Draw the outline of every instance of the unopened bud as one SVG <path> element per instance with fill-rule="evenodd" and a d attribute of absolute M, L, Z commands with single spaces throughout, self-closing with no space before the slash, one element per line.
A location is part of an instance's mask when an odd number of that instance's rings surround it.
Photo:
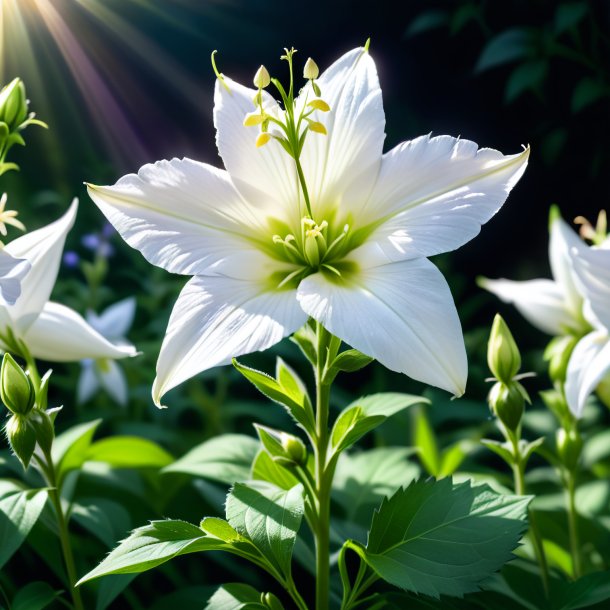
<path fill-rule="evenodd" d="M 302 440 L 297 437 L 284 433 L 281 434 L 282 438 L 281 440 L 282 446 L 288 457 L 297 464 L 304 465 L 307 460 L 307 451 L 305 445 Z"/>
<path fill-rule="evenodd" d="M 272 136 L 267 132 L 261 132 L 256 139 L 256 147 L 259 148 L 263 146 L 269 142 L 271 140 Z"/>
<path fill-rule="evenodd" d="M 528 400 L 527 393 L 521 384 L 517 382 L 511 382 L 507 385 L 502 382 L 497 382 L 492 388 L 488 396 L 489 405 L 493 412 L 507 429 L 515 432 L 519 427 L 523 414 L 526 400 Z"/>
<path fill-rule="evenodd" d="M 565 382 L 568 363 L 573 350 L 579 339 L 573 336 L 560 336 L 552 339 L 545 350 L 543 358 L 549 362 L 549 375 L 552 381 L 563 383 Z"/>
<path fill-rule="evenodd" d="M 308 107 L 309 106 L 317 110 L 324 112 L 328 112 L 330 111 L 330 107 L 327 102 L 321 99 L 314 99 L 308 103 Z"/>
<path fill-rule="evenodd" d="M 327 135 L 327 131 L 325 127 L 322 123 L 315 121 L 308 120 L 309 129 L 314 132 L 317 133 L 324 135 Z"/>
<path fill-rule="evenodd" d="M 255 428 L 262 444 L 265 449 L 277 463 L 287 467 L 306 464 L 307 452 L 304 444 L 299 438 L 281 431 L 276 430 L 255 423 Z"/>
<path fill-rule="evenodd" d="M 315 62 L 312 58 L 308 58 L 304 66 L 303 75 L 305 79 L 309 80 L 313 80 L 318 78 L 319 72 L 319 68 Z"/>
<path fill-rule="evenodd" d="M 0 396 L 5 405 L 12 413 L 20 415 L 27 415 L 31 410 L 35 401 L 35 389 L 29 377 L 7 351 L 4 355 L 0 371 Z"/>
<path fill-rule="evenodd" d="M 257 113 L 248 113 L 244 119 L 243 124 L 244 126 L 249 127 L 259 125 L 265 121 L 265 117 L 263 114 L 256 112 Z"/>
<path fill-rule="evenodd" d="M 568 470 L 573 471 L 576 469 L 582 450 L 583 443 L 578 431 L 574 428 L 568 430 L 561 428 L 556 431 L 556 442 L 558 455 L 562 463 Z"/>
<path fill-rule="evenodd" d="M 36 434 L 27 417 L 15 414 L 11 417 L 6 424 L 5 431 L 11 448 L 24 467 L 27 468 L 34 452 L 36 444 Z"/>
<path fill-rule="evenodd" d="M 0 120 L 7 124 L 10 131 L 16 131 L 21 124 L 26 120 L 28 112 L 27 102 L 25 88 L 22 81 L 16 77 L 12 82 L 5 86 L 0 93 Z"/>
<path fill-rule="evenodd" d="M 257 71 L 254 77 L 253 82 L 258 89 L 262 89 L 267 87 L 270 83 L 270 77 L 269 73 L 265 67 L 262 64 Z"/>
<path fill-rule="evenodd" d="M 261 601 L 262 605 L 271 610 L 284 610 L 284 607 L 279 600 L 274 594 L 268 592 L 261 595 Z"/>
<path fill-rule="evenodd" d="M 488 351 L 487 355 L 488 365 L 491 371 L 496 378 L 506 384 L 509 383 L 518 372 L 521 365 L 521 359 L 519 351 L 511 333 L 508 327 L 500 315 L 496 314 L 493 323 L 488 344 Z"/>
<path fill-rule="evenodd" d="M 47 412 L 37 409 L 33 409 L 29 418 L 29 422 L 34 430 L 36 436 L 36 440 L 43 452 L 50 453 L 55 436 L 53 420 Z"/>

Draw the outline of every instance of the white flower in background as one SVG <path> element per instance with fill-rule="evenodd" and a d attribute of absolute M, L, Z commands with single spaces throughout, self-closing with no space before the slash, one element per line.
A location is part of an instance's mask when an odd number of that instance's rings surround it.
<path fill-rule="evenodd" d="M 9 351 L 19 342 L 23 342 L 33 357 L 48 361 L 63 362 L 77 361 L 87 358 L 120 358 L 136 354 L 132 346 L 115 346 L 98 333 L 75 310 L 49 300 L 59 269 L 65 238 L 75 219 L 78 205 L 75 199 L 64 216 L 43 228 L 30 232 L 12 241 L 4 247 L 4 251 L 14 257 L 26 259 L 32 267 L 21 283 L 21 295 L 11 307 L 0 305 L 0 347 Z"/>
<path fill-rule="evenodd" d="M 574 267 L 582 290 L 587 302 L 585 313 L 594 329 L 579 341 L 573 351 L 568 364 L 565 388 L 566 397 L 571 411 L 577 417 L 581 416 L 587 399 L 610 371 L 610 243 L 607 239 L 600 248 L 592 247 L 581 249 L 574 253 Z"/>
<path fill-rule="evenodd" d="M 303 112 L 319 87 L 323 100 L 306 120 L 310 130 L 299 156 L 311 205 L 308 211 L 294 161 L 276 139 L 275 124 L 256 138 L 248 124 L 262 123 L 252 118 L 254 97 L 261 95 L 260 112 L 284 122 L 288 114 L 265 92 L 248 89 L 226 77 L 216 83 L 214 116 L 218 148 L 227 171 L 188 159 L 157 162 L 120 179 L 114 186 L 89 186 L 89 194 L 123 238 L 154 264 L 175 273 L 195 276 L 185 286 L 174 307 L 158 361 L 153 397 L 157 405 L 164 393 L 206 368 L 229 363 L 232 357 L 268 348 L 303 325 L 310 315 L 341 339 L 393 370 L 460 395 L 465 391 L 467 363 L 460 323 L 446 280 L 427 257 L 456 249 L 473 238 L 501 206 L 526 167 L 529 150 L 508 157 L 493 149 L 479 149 L 474 142 L 443 136 L 422 136 L 383 154 L 385 118 L 375 64 L 365 49 L 359 48 L 345 54 L 321 75 L 317 83 L 307 82 L 295 104 L 295 113 Z"/>
<path fill-rule="evenodd" d="M 31 266 L 26 260 L 15 258 L 3 249 L 4 245 L 0 240 L 0 305 L 13 305 L 21 293 L 21 282 L 29 270 Z M 4 238 L 7 234 L 7 230 L 6 225 L 11 225 L 23 231 L 25 227 L 16 217 L 18 213 L 14 210 L 6 210 L 7 195 L 4 192 L 0 198 L 0 233 Z"/>
<path fill-rule="evenodd" d="M 580 252 L 587 247 L 577 234 L 561 217 L 557 208 L 552 207 L 550 217 L 549 259 L 553 280 L 539 279 L 520 281 L 502 279 L 496 280 L 483 279 L 479 282 L 482 287 L 498 296 L 501 300 L 515 305 L 522 315 L 534 326 L 546 333 L 555 336 L 571 334 L 578 336 L 590 331 L 590 326 L 584 316 L 583 309 L 584 302 L 582 293 L 573 265 L 573 252 Z"/>
<path fill-rule="evenodd" d="M 81 372 L 77 387 L 77 400 L 79 404 L 85 403 L 93 397 L 100 388 L 106 391 L 111 398 L 123 407 L 127 404 L 128 396 L 128 388 L 124 373 L 121 368 L 114 360 L 104 358 L 95 360 L 89 359 L 81 361 Z M 134 298 L 130 297 L 116 303 L 107 308 L 99 315 L 92 311 L 87 312 L 86 319 L 90 326 L 114 345 L 136 349 L 126 338 L 135 316 L 136 302 Z"/>

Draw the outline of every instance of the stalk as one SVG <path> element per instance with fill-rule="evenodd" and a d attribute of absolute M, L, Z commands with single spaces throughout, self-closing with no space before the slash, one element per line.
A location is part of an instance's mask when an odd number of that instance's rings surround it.
<path fill-rule="evenodd" d="M 575 581 L 581 576 L 582 572 L 580 549 L 580 545 L 577 521 L 578 517 L 575 500 L 576 481 L 573 471 L 569 471 L 567 477 L 567 487 L 566 485 L 568 504 L 568 515 L 569 537 L 573 568 L 573 577 Z"/>

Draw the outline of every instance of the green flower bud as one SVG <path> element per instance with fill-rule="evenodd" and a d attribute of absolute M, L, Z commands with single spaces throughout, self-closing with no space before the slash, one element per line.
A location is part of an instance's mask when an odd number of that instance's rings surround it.
<path fill-rule="evenodd" d="M 561 428 L 556 431 L 556 442 L 558 455 L 562 463 L 570 472 L 576 469 L 582 450 L 583 442 L 576 428 L 569 429 Z"/>
<path fill-rule="evenodd" d="M 307 451 L 305 445 L 302 440 L 297 437 L 284 433 L 282 433 L 281 438 L 282 446 L 286 454 L 291 460 L 297 464 L 302 465 L 306 464 L 307 458 Z"/>
<path fill-rule="evenodd" d="M 543 358 L 549 362 L 549 375 L 552 381 L 561 383 L 565 382 L 568 363 L 573 350 L 578 341 L 577 337 L 568 335 L 553 338 L 545 350 Z"/>
<path fill-rule="evenodd" d="M 308 58 L 304 66 L 303 77 L 308 80 L 313 80 L 318 78 L 319 72 L 319 68 L 315 62 L 312 58 Z"/>
<path fill-rule="evenodd" d="M 306 463 L 307 453 L 304 443 L 298 437 L 257 424 L 254 425 L 260 440 L 266 450 L 276 462 L 284 466 L 289 467 L 297 465 L 302 465 Z"/>
<path fill-rule="evenodd" d="M 526 400 L 529 400 L 526 391 L 520 383 L 516 382 L 512 382 L 505 384 L 501 382 L 496 382 L 489 393 L 488 400 L 490 407 L 494 413 L 508 430 L 517 431 L 523 415 Z"/>
<path fill-rule="evenodd" d="M 43 452 L 50 453 L 55 436 L 53 420 L 47 412 L 37 409 L 33 409 L 30 414 L 29 421 L 35 432 L 37 442 Z"/>
<path fill-rule="evenodd" d="M 16 131 L 21 124 L 26 120 L 28 113 L 28 108 L 25 88 L 22 81 L 16 77 L 12 82 L 5 86 L 0 93 L 0 120 L 6 123 L 10 131 Z"/>
<path fill-rule="evenodd" d="M 269 73 L 263 64 L 261 65 L 254 76 L 253 81 L 254 86 L 260 89 L 266 88 L 271 82 Z"/>
<path fill-rule="evenodd" d="M 279 600 L 274 594 L 268 592 L 261 595 L 261 602 L 263 605 L 271 610 L 284 610 L 284 607 Z"/>
<path fill-rule="evenodd" d="M 518 348 L 508 327 L 500 315 L 496 314 L 493 323 L 488 344 L 488 355 L 487 353 L 488 366 L 496 378 L 506 384 L 511 381 L 518 372 L 521 366 L 521 358 Z"/>
<path fill-rule="evenodd" d="M 17 457 L 21 462 L 24 468 L 27 468 L 34 452 L 36 445 L 36 434 L 27 417 L 16 414 L 10 418 L 5 427 L 5 431 L 12 450 Z"/>
<path fill-rule="evenodd" d="M 27 415 L 33 407 L 35 400 L 35 389 L 28 376 L 16 362 L 9 353 L 5 353 L 0 370 L 0 396 L 5 405 L 12 413 L 22 415 Z"/>

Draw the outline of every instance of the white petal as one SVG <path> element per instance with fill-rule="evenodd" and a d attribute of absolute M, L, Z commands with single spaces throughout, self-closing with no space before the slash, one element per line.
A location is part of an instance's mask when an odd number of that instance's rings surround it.
<path fill-rule="evenodd" d="M 297 223 L 304 214 L 299 211 L 300 189 L 298 184 L 295 163 L 278 142 L 273 140 L 258 149 L 255 143 L 259 131 L 256 127 L 244 127 L 243 122 L 246 115 L 255 109 L 253 101 L 256 91 L 245 87 L 225 76 L 226 88 L 218 79 L 215 87 L 214 124 L 217 130 L 216 140 L 220 155 L 235 185 L 248 201 L 254 204 L 262 214 L 272 216 L 284 222 Z M 263 91 L 264 106 L 269 113 L 281 115 L 281 111 L 271 96 Z"/>
<path fill-rule="evenodd" d="M 588 300 L 596 319 L 610 332 L 610 249 L 590 247 L 572 251 L 575 270 L 581 289 Z"/>
<path fill-rule="evenodd" d="M 583 298 L 578 288 L 573 262 L 574 255 L 572 251 L 579 252 L 587 247 L 576 233 L 561 217 L 558 212 L 552 210 L 550 225 L 549 258 L 552 273 L 555 280 L 564 293 L 568 307 L 575 317 L 582 314 Z"/>
<path fill-rule="evenodd" d="M 122 406 L 126 406 L 128 399 L 128 388 L 124 373 L 119 365 L 114 360 L 107 360 L 102 363 L 96 365 L 98 375 L 102 386 L 115 402 Z"/>
<path fill-rule="evenodd" d="M 29 261 L 31 265 L 31 269 L 24 278 L 21 285 L 21 295 L 16 302 L 8 311 L 10 317 L 14 322 L 17 330 L 21 335 L 30 327 L 48 300 L 56 280 L 66 236 L 68 232 L 74 223 L 79 203 L 74 199 L 68 211 L 58 220 L 42 228 L 28 233 L 14 240 L 5 246 L 5 251 L 16 258 L 23 258 Z"/>
<path fill-rule="evenodd" d="M 547 334 L 554 335 L 564 334 L 570 329 L 578 330 L 583 323 L 575 318 L 569 310 L 562 290 L 556 283 L 550 280 L 542 279 L 523 281 L 514 281 L 502 279 L 496 280 L 485 279 L 481 282 L 481 286 L 494 294 L 504 301 L 515 305 L 520 312 L 531 324 Z"/>
<path fill-rule="evenodd" d="M 124 176 L 113 186 L 88 186 L 90 196 L 128 244 L 141 251 L 148 261 L 171 272 L 190 275 L 204 272 L 209 267 L 231 257 L 234 252 L 253 247 L 246 239 L 260 223 L 252 209 L 239 195 L 226 172 L 189 159 L 173 159 L 143 166 L 138 173 Z"/>
<path fill-rule="evenodd" d="M 108 307 L 99 315 L 92 311 L 87 313 L 87 322 L 104 337 L 110 340 L 116 340 L 123 339 L 133 324 L 136 308 L 136 299 L 133 297 L 128 297 Z"/>
<path fill-rule="evenodd" d="M 233 357 L 266 349 L 305 324 L 306 316 L 299 307 L 293 290 L 271 292 L 262 288 L 260 281 L 218 277 L 195 277 L 186 284 L 177 301 L 172 312 L 157 364 L 157 375 L 153 387 L 153 400 L 160 407 L 160 399 L 166 392 L 198 373 L 212 367 L 229 363 Z"/>
<path fill-rule="evenodd" d="M 77 402 L 79 405 L 88 402 L 96 393 L 100 386 L 98 378 L 94 369 L 93 361 L 88 361 L 87 363 L 81 365 L 81 372 L 77 384 Z"/>
<path fill-rule="evenodd" d="M 380 224 L 370 239 L 376 241 L 384 251 L 389 261 L 393 261 L 432 255 L 453 250 L 469 241 L 479 233 L 481 225 L 485 223 L 498 211 L 525 170 L 530 148 L 519 154 L 507 156 L 493 149 L 478 149 L 476 143 L 447 136 L 434 137 L 424 136 L 401 144 L 383 156 L 379 178 L 361 218 L 364 223 Z"/>
<path fill-rule="evenodd" d="M 456 395 L 464 394 L 467 375 L 467 361 L 460 323 L 447 283 L 438 269 L 426 259 L 415 259 L 361 270 L 342 282 L 330 281 L 321 273 L 314 274 L 302 281 L 298 289 L 298 299 L 305 312 L 323 324 L 330 332 L 364 353 L 375 358 L 389 369 L 404 373 L 415 379 L 444 389 Z"/>
<path fill-rule="evenodd" d="M 332 210 L 338 207 L 357 218 L 360 208 L 364 205 L 377 177 L 383 150 L 385 122 L 381 91 L 374 61 L 364 48 L 357 48 L 345 54 L 330 66 L 318 79 L 322 99 L 330 105 L 330 112 L 315 111 L 311 118 L 324 124 L 328 132 L 326 136 L 310 132 L 306 137 L 301 159 L 315 217 L 320 223 L 325 217 L 325 206 Z M 310 85 L 306 85 L 297 103 L 297 108 L 315 97 Z"/>
<path fill-rule="evenodd" d="M 14 305 L 21 293 L 21 284 L 25 275 L 31 270 L 31 264 L 26 259 L 15 258 L 8 253 L 5 249 L 0 249 L 0 305 Z"/>
<path fill-rule="evenodd" d="M 587 399 L 610 369 L 610 338 L 605 331 L 594 331 L 581 339 L 574 348 L 568 364 L 565 388 L 566 396 L 570 409 L 577 418 L 581 416 Z"/>
<path fill-rule="evenodd" d="M 25 334 L 23 340 L 34 357 L 53 362 L 73 362 L 88 358 L 96 359 L 105 358 L 120 358 L 135 355 L 135 349 L 131 346 L 115 346 L 103 337 L 96 331 L 75 311 L 63 305 L 52 302 L 48 302 L 38 317 Z"/>

